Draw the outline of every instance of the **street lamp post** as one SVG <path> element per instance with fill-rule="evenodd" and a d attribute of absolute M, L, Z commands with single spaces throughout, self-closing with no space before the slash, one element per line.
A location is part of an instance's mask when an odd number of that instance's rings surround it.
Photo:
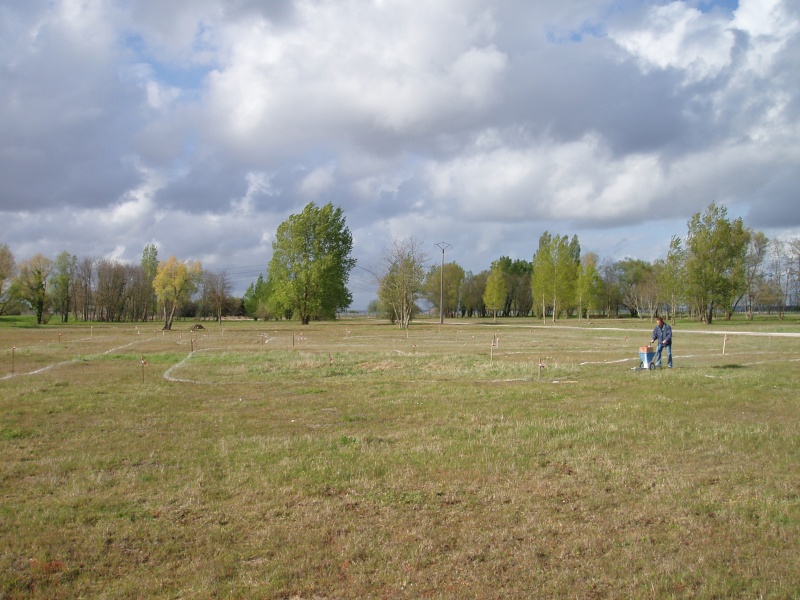
<path fill-rule="evenodd" d="M 445 250 L 451 247 L 451 244 L 444 242 L 440 242 L 435 245 L 440 248 L 442 252 L 441 266 L 440 273 L 440 324 L 443 324 L 444 320 L 444 307 L 443 300 L 444 302 L 443 285 L 444 261 Z"/>

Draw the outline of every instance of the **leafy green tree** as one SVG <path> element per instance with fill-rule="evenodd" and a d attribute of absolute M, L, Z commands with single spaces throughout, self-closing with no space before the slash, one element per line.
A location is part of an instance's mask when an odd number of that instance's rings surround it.
<path fill-rule="evenodd" d="M 12 292 L 12 285 L 16 271 L 16 265 L 13 253 L 6 244 L 0 244 L 0 315 L 7 314 L 13 310 L 17 304 L 15 296 Z"/>
<path fill-rule="evenodd" d="M 578 272 L 578 277 L 576 283 L 576 297 L 579 319 L 585 314 L 587 316 L 601 307 L 603 283 L 598 270 L 598 265 L 599 257 L 594 253 L 585 253 L 581 258 L 581 262 Z"/>
<path fill-rule="evenodd" d="M 459 292 L 466 272 L 461 266 L 454 262 L 444 263 L 444 269 L 439 265 L 431 267 L 428 272 L 424 283 L 424 296 L 437 310 L 442 315 L 453 317 L 459 306 Z M 443 299 L 444 307 L 439 307 Z"/>
<path fill-rule="evenodd" d="M 353 297 L 346 287 L 350 272 L 357 262 L 350 256 L 353 245 L 351 233 L 346 226 L 342 210 L 329 203 L 320 208 L 312 202 L 308 204 L 300 214 L 292 215 L 278 227 L 276 238 L 273 243 L 273 255 L 269 267 L 269 281 L 273 288 L 272 307 L 295 311 L 303 324 L 308 324 L 311 319 L 334 318 L 337 311 L 350 306 Z"/>
<path fill-rule="evenodd" d="M 712 202 L 703 213 L 695 213 L 688 223 L 686 267 L 687 291 L 688 298 L 696 308 L 703 322 L 710 325 L 718 308 L 729 311 L 744 284 L 744 265 L 750 233 L 745 229 L 741 217 L 732 222 L 728 219 L 727 209 Z"/>
<path fill-rule="evenodd" d="M 685 269 L 686 253 L 680 238 L 674 235 L 671 240 L 666 260 L 658 275 L 658 282 L 662 297 L 667 307 L 667 321 L 672 314 L 673 320 L 679 305 L 683 302 L 686 288 L 685 279 Z"/>
<path fill-rule="evenodd" d="M 576 294 L 576 285 L 580 263 L 580 245 L 576 235 L 571 240 L 566 236 L 551 236 L 546 230 L 540 238 L 538 248 L 532 262 L 533 270 L 531 281 L 532 296 L 541 316 L 545 320 L 548 309 L 552 311 L 553 323 L 561 312 L 568 313 L 575 306 Z"/>
<path fill-rule="evenodd" d="M 506 282 L 507 293 L 505 303 L 502 309 L 502 314 L 509 315 L 523 316 L 530 313 L 532 306 L 531 285 L 532 263 L 521 259 L 513 260 L 509 257 L 504 256 L 496 261 L 501 269 Z"/>
<path fill-rule="evenodd" d="M 600 271 L 602 281 L 603 295 L 603 300 L 606 316 L 614 315 L 619 316 L 622 303 L 622 287 L 620 281 L 620 275 L 617 262 L 609 258 L 605 258 L 601 264 Z"/>
<path fill-rule="evenodd" d="M 181 306 L 189 303 L 191 297 L 196 291 L 202 276 L 202 267 L 198 261 L 186 262 L 178 260 L 175 256 L 171 256 L 167 261 L 160 262 L 156 276 L 153 282 L 154 291 L 162 305 L 165 323 L 163 329 L 171 330 L 175 315 Z"/>
<path fill-rule="evenodd" d="M 383 250 L 383 265 L 380 272 L 375 274 L 379 286 L 378 291 L 378 306 L 386 308 L 393 323 L 397 323 L 401 329 L 407 329 L 415 313 L 419 310 L 417 303 L 422 294 L 425 274 L 425 264 L 428 260 L 428 256 L 422 249 L 421 243 L 412 238 L 404 240 L 395 239 L 389 247 Z"/>
<path fill-rule="evenodd" d="M 466 273 L 461 285 L 459 293 L 461 300 L 461 312 L 462 316 L 476 316 L 483 317 L 486 313 L 486 307 L 483 298 L 490 272 L 485 270 L 477 274 Z"/>
<path fill-rule="evenodd" d="M 540 236 L 539 245 L 532 262 L 533 268 L 531 279 L 531 286 L 534 305 L 539 316 L 545 321 L 548 310 L 553 308 L 553 297 L 555 292 L 553 285 L 555 278 L 555 263 L 551 248 L 553 240 L 550 232 L 546 231 Z"/>
<path fill-rule="evenodd" d="M 257 320 L 261 318 L 265 320 L 271 317 L 267 309 L 268 301 L 270 295 L 268 282 L 264 279 L 263 274 L 259 274 L 256 282 L 250 284 L 243 297 L 243 301 L 245 313 L 248 317 Z"/>
<path fill-rule="evenodd" d="M 74 297 L 77 257 L 63 250 L 56 258 L 52 275 L 50 289 L 52 305 L 54 309 L 61 317 L 61 322 L 64 323 L 68 322 L 69 314 Z"/>
<path fill-rule="evenodd" d="M 25 303 L 35 312 L 38 324 L 46 323 L 49 319 L 49 307 L 48 286 L 53 267 L 53 261 L 40 253 L 18 264 L 18 275 L 16 281 L 16 289 L 20 299 Z"/>
<path fill-rule="evenodd" d="M 493 265 L 488 277 L 485 291 L 483 295 L 483 301 L 488 310 L 492 311 L 493 315 L 493 321 L 496 321 L 497 311 L 504 307 L 508 293 L 506 278 L 501 265 L 496 261 Z"/>

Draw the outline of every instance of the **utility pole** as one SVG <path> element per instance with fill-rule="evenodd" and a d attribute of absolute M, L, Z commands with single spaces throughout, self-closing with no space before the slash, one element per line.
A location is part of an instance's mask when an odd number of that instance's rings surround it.
<path fill-rule="evenodd" d="M 440 248 L 442 252 L 442 256 L 440 274 L 440 324 L 443 324 L 444 320 L 444 307 L 443 300 L 444 302 L 443 285 L 444 261 L 445 251 L 446 249 L 451 247 L 451 244 L 444 242 L 440 242 L 435 245 Z"/>

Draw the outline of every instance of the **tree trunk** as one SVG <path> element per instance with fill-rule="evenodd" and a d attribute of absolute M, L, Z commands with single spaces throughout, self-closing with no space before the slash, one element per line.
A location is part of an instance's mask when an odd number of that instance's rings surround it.
<path fill-rule="evenodd" d="M 176 310 L 176 306 L 174 303 L 169 311 L 165 305 L 165 324 L 163 329 L 168 331 L 171 330 L 172 324 L 173 324 L 174 316 Z"/>

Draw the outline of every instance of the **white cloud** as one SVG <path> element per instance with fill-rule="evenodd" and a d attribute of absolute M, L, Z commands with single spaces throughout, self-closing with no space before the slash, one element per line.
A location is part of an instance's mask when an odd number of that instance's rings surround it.
<path fill-rule="evenodd" d="M 492 24 L 488 12 L 466 15 L 451 2 L 435 2 L 409 10 L 405 2 L 389 1 L 376 5 L 359 1 L 332 3 L 299 2 L 295 27 L 279 28 L 265 20 L 231 26 L 226 34 L 230 42 L 229 60 L 209 77 L 211 111 L 220 119 L 221 130 L 255 145 L 319 140 L 331 135 L 351 136 L 350 131 L 364 126 L 399 134 L 425 127 L 458 112 L 482 111 L 492 103 L 505 65 L 505 57 L 491 42 Z"/>
<path fill-rule="evenodd" d="M 598 253 L 636 254 L 653 229 L 667 241 L 691 215 L 712 200 L 723 201 L 752 218 L 752 226 L 800 232 L 800 210 L 795 209 L 799 180 L 791 176 L 800 160 L 800 21 L 793 0 L 740 0 L 737 10 L 697 9 L 694 0 L 630 5 L 598 1 L 442 0 L 413 4 L 400 0 L 271 0 L 132 0 L 123 4 L 99 0 L 32 0 L 0 6 L 0 212 L 4 239 L 21 259 L 40 250 L 54 256 L 65 249 L 80 256 L 115 256 L 136 263 L 144 245 L 158 239 L 161 254 L 203 259 L 209 268 L 267 263 L 276 226 L 310 200 L 340 204 L 355 235 L 357 257 L 369 259 L 393 236 L 450 242 L 470 269 L 481 270 L 502 254 L 530 259 L 540 232 L 582 233 Z"/>
<path fill-rule="evenodd" d="M 559 144 L 548 141 L 529 147 L 513 149 L 503 144 L 488 150 L 480 150 L 468 156 L 460 156 L 446 163 L 431 163 L 427 170 L 433 197 L 454 203 L 447 210 L 473 221 L 495 220 L 499 221 L 548 219 L 569 222 L 585 221 L 610 222 L 641 217 L 650 211 L 662 174 L 657 158 L 651 155 L 631 155 L 617 160 L 596 135 L 588 135 L 574 142 Z"/>
<path fill-rule="evenodd" d="M 312 199 L 322 195 L 334 185 L 335 179 L 335 165 L 327 165 L 316 168 L 312 171 L 300 181 L 299 190 L 301 195 Z"/>
<path fill-rule="evenodd" d="M 735 40 L 729 23 L 724 16 L 714 13 L 703 13 L 680 0 L 669 4 L 654 6 L 648 11 L 646 19 L 631 30 L 612 29 L 610 33 L 613 40 L 639 59 L 644 70 L 675 68 L 685 72 L 687 81 L 692 82 L 716 75 L 731 63 L 731 53 Z"/>

